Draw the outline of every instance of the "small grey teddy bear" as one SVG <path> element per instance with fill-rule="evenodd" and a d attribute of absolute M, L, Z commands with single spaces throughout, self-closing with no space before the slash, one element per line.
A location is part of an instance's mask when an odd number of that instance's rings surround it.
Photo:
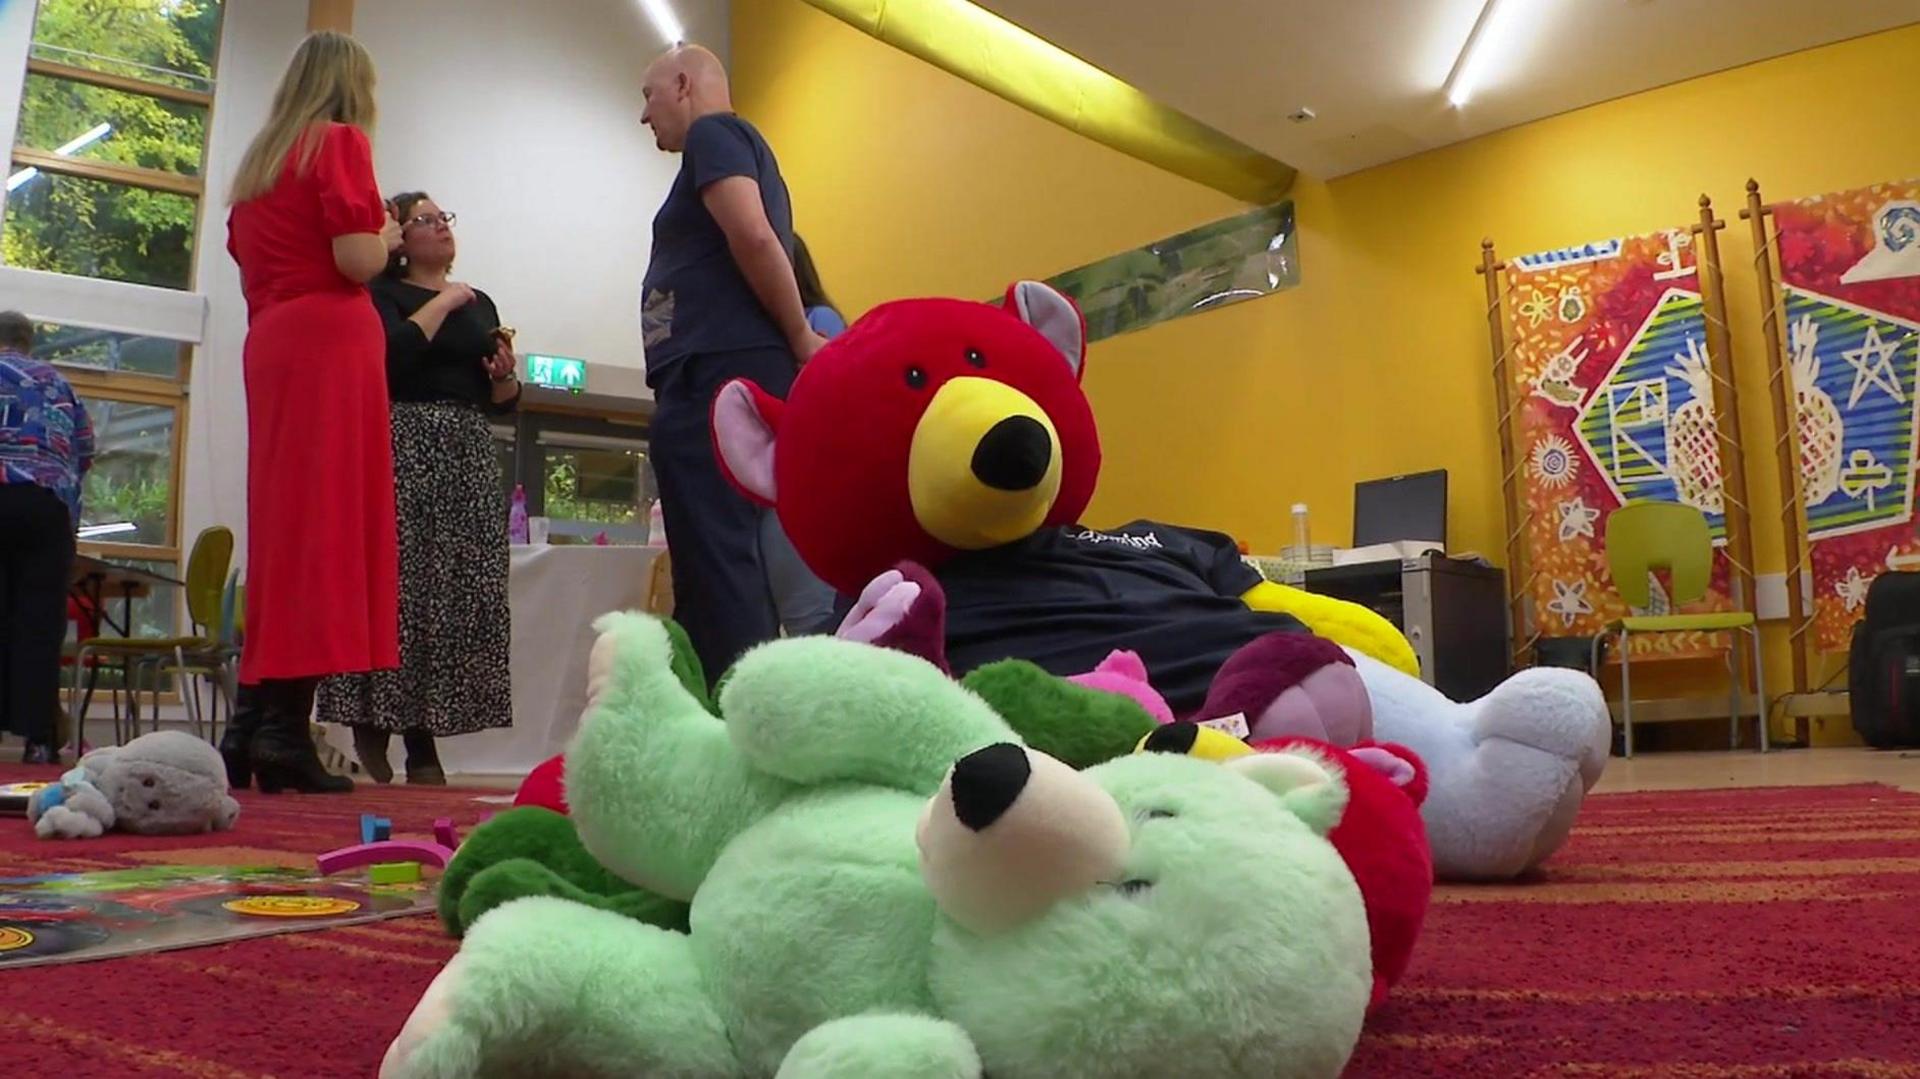
<path fill-rule="evenodd" d="M 124 745 L 90 751 L 55 785 L 35 792 L 28 811 L 40 838 L 92 838 L 114 828 L 131 833 L 154 835 L 189 834 L 232 829 L 240 807 L 229 793 L 224 764 L 216 748 L 182 731 L 160 731 L 138 737 Z"/>

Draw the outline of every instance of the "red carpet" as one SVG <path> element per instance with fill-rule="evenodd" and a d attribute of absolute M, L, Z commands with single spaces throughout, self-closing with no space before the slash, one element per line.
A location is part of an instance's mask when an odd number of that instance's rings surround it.
<path fill-rule="evenodd" d="M 1920 795 L 1873 786 L 1610 795 L 1591 800 L 1575 839 L 1539 881 L 1511 886 L 1441 888 L 1407 983 L 1371 1022 L 1349 1076 L 1618 1077 L 1622 1079 L 1770 1079 L 1774 1077 L 1920 1077 Z M 11 1072 L 122 1079 L 371 1076 L 387 1041 L 451 948 L 431 918 L 417 918 L 87 965 L 0 973 L 0 1053 Z M 355 840 L 362 810 L 392 817 L 396 834 L 426 834 L 435 816 L 454 816 L 464 830 L 492 807 L 471 801 L 475 792 L 367 788 L 349 798 L 247 796 L 240 829 L 207 851 L 206 840 L 113 839 L 57 844 L 34 841 L 23 821 L 0 821 L 0 876 L 181 861 L 256 862 L 269 850 L 304 856 Z M 0 768 L 0 781 L 27 777 L 22 769 Z"/>

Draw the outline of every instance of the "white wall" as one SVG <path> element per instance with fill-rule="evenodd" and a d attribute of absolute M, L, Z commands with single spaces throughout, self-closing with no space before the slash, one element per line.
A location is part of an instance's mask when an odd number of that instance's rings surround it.
<path fill-rule="evenodd" d="M 651 219 L 678 169 L 678 157 L 658 152 L 639 120 L 643 69 L 663 46 L 634 0 L 366 0 L 356 6 L 355 31 L 379 64 L 382 121 L 375 137 L 377 174 L 387 191 L 422 187 L 461 216 L 459 276 L 492 294 L 524 350 L 576 357 L 636 375 L 642 364 L 638 328 L 638 294 L 648 255 Z M 245 564 L 246 424 L 241 359 L 247 319 L 236 270 L 225 249 L 226 191 L 240 156 L 262 122 L 284 65 L 305 32 L 306 0 L 227 0 L 205 172 L 208 184 L 196 263 L 196 288 L 207 300 L 206 320 L 191 379 L 181 527 L 184 542 L 212 523 L 231 526 L 240 540 L 235 559 Z M 10 145 L 25 55 L 34 5 L 28 0 L 0 0 L 0 133 Z M 689 36 L 725 55 L 726 0 L 673 0 Z M 596 392 L 615 381 L 589 373 Z"/>
<path fill-rule="evenodd" d="M 662 47 L 634 0 L 364 0 L 356 6 L 354 32 L 375 56 L 382 118 L 375 134 L 376 170 L 384 191 L 423 188 L 460 215 L 458 276 L 493 295 L 522 350 L 570 356 L 615 368 L 639 369 L 638 294 L 647 259 L 651 219 L 678 168 L 678 158 L 658 152 L 640 121 L 640 85 L 645 66 Z M 285 63 L 305 31 L 305 0 L 227 0 L 207 172 L 209 188 L 198 263 L 198 288 L 209 297 L 209 320 L 193 373 L 183 510 L 183 537 L 219 522 L 236 530 L 236 563 L 244 565 L 246 424 L 240 361 L 246 326 L 237 273 L 225 249 L 226 187 L 240 156 L 261 122 Z M 674 0 L 690 37 L 725 48 L 726 0 Z M 615 388 L 597 370 L 588 377 L 596 391 Z"/>
<path fill-rule="evenodd" d="M 651 221 L 678 169 L 679 157 L 659 152 L 641 123 L 643 70 L 665 46 L 634 0 L 389 0 L 358 3 L 353 30 L 379 65 L 381 120 L 375 143 L 377 172 L 385 191 L 428 190 L 445 209 L 457 212 L 460 253 L 455 276 L 491 294 L 506 323 L 518 329 L 517 349 L 630 368 L 642 367 L 637 298 L 648 257 Z M 670 0 L 690 36 L 725 55 L 725 0 Z"/>
<path fill-rule="evenodd" d="M 246 489 L 246 417 L 241 357 L 246 333 L 246 310 L 235 265 L 226 250 L 227 190 L 242 153 L 266 118 L 271 96 L 290 56 L 305 33 L 307 5 L 299 0 L 227 0 L 216 72 L 216 98 L 204 172 L 207 183 L 196 261 L 196 289 L 207 297 L 208 311 L 201 346 L 196 350 L 189 393 L 189 422 L 185 447 L 181 534 L 185 545 L 205 527 L 223 523 L 236 532 L 236 565 L 244 565 Z"/>

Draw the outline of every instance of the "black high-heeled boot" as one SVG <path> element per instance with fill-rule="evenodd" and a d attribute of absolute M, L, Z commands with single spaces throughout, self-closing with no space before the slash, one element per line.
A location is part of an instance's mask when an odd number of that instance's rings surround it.
<path fill-rule="evenodd" d="M 235 790 L 248 788 L 252 778 L 250 746 L 254 734 L 260 726 L 262 709 L 261 696 L 257 685 L 240 685 L 237 690 L 232 713 L 218 747 L 224 762 L 230 787 Z"/>
<path fill-rule="evenodd" d="M 251 759 L 261 793 L 275 794 L 289 788 L 305 793 L 346 793 L 354 790 L 352 779 L 326 771 L 311 740 L 309 723 L 318 679 L 264 681 L 261 686 L 265 699 L 265 714 L 251 744 Z"/>
<path fill-rule="evenodd" d="M 356 725 L 352 727 L 355 749 L 360 765 L 375 782 L 383 785 L 391 782 L 393 775 L 388 756 L 391 733 L 383 729 L 362 725 Z"/>
<path fill-rule="evenodd" d="M 446 778 L 437 756 L 437 750 L 433 736 L 425 730 L 404 731 L 403 740 L 407 755 L 406 766 L 407 780 L 410 785 L 446 785 Z"/>

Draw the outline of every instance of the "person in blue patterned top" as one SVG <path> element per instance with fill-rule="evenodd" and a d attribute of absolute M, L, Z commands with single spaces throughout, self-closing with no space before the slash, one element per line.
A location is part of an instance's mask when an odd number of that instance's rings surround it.
<path fill-rule="evenodd" d="M 56 730 L 61 652 L 66 634 L 66 600 L 80 513 L 80 488 L 93 461 L 94 439 L 88 413 L 65 379 L 53 366 L 32 358 L 33 322 L 17 312 L 0 312 L 0 658 L 0 728 L 26 740 L 23 764 L 59 764 Z"/>

